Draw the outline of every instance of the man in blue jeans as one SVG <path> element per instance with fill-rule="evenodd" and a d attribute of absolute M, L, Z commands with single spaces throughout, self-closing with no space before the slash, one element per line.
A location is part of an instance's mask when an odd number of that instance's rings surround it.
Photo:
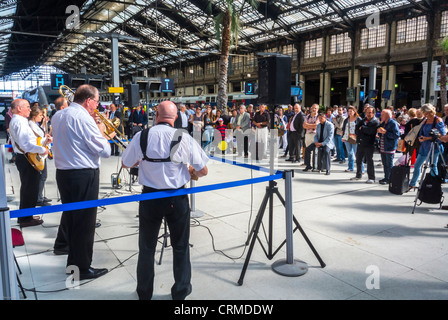
<path fill-rule="evenodd" d="M 380 126 L 377 130 L 380 137 L 380 150 L 384 171 L 384 179 L 380 180 L 379 183 L 384 185 L 389 184 L 391 168 L 392 168 L 393 164 L 394 155 L 397 148 L 398 140 L 400 136 L 399 126 L 397 122 L 392 118 L 392 112 L 388 109 L 386 109 L 381 112 L 381 121 Z"/>

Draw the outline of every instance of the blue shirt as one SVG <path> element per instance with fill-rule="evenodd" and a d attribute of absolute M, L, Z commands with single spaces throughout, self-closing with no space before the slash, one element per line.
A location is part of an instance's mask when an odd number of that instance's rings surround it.
<path fill-rule="evenodd" d="M 436 123 L 436 121 L 438 117 L 434 117 L 434 122 L 430 124 L 424 123 L 420 131 L 419 136 L 429 137 L 432 129 L 437 129 L 440 133 L 442 135 L 446 135 L 446 128 L 443 121 Z M 428 154 L 430 150 L 431 140 L 427 140 L 423 142 L 422 142 L 419 150 L 419 154 L 426 155 Z M 441 142 L 437 140 L 439 144 Z"/>

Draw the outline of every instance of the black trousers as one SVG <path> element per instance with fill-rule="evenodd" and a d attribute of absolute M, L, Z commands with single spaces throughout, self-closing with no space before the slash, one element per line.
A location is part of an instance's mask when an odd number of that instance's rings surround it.
<path fill-rule="evenodd" d="M 139 254 L 137 268 L 137 292 L 140 299 L 151 299 L 153 294 L 154 276 L 154 258 L 160 229 L 163 217 L 165 219 L 169 229 L 171 244 L 173 251 L 173 273 L 175 282 L 171 289 L 172 298 L 176 300 L 180 300 L 185 298 L 191 286 L 191 269 L 189 245 L 190 231 L 190 211 L 188 195 L 173 197 L 141 201 L 139 205 Z M 162 191 L 144 186 L 142 193 L 146 193 Z"/>
<path fill-rule="evenodd" d="M 77 266 L 81 271 L 90 268 L 92 261 L 96 219 L 97 215 L 97 207 L 68 211 L 62 213 L 61 220 L 55 244 L 55 248 L 63 249 L 66 248 L 69 252 L 67 260 L 67 266 L 73 265 Z M 99 184 L 99 169 L 89 169 L 59 170 L 56 171 L 56 179 L 61 198 L 62 204 L 92 200 L 98 200 Z"/>
<path fill-rule="evenodd" d="M 118 155 L 119 153 L 119 146 L 115 143 L 110 143 L 111 149 L 111 155 Z M 118 137 L 117 139 L 119 139 Z"/>
<path fill-rule="evenodd" d="M 39 191 L 39 186 L 41 177 L 41 173 L 33 168 L 24 155 L 17 153 L 16 156 L 16 166 L 18 170 L 21 184 L 20 191 L 20 200 L 19 209 L 32 208 L 36 207 Z M 27 217 L 19 217 L 17 222 L 27 222 L 33 219 L 32 215 Z"/>
<path fill-rule="evenodd" d="M 363 159 L 365 159 L 367 166 L 368 179 L 375 180 L 375 171 L 373 159 L 374 149 L 374 145 L 368 146 L 366 146 L 358 144 L 357 148 L 356 159 L 357 168 L 356 177 L 361 178 L 362 174 L 362 165 Z"/>
<path fill-rule="evenodd" d="M 289 146 L 290 159 L 300 160 L 301 142 L 301 134 L 298 133 L 300 132 L 294 131 L 288 131 L 288 148 Z"/>

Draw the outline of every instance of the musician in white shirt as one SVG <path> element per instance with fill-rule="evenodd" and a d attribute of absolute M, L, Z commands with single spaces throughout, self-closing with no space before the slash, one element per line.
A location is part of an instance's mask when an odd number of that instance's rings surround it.
<path fill-rule="evenodd" d="M 44 111 L 40 109 L 39 105 L 36 105 L 31 108 L 29 119 L 29 125 L 35 135 L 40 141 L 40 146 L 46 146 L 51 144 L 52 138 L 47 132 L 48 130 L 48 122 L 44 115 Z M 47 166 L 46 159 L 44 159 L 44 167 L 41 173 L 39 186 L 39 190 L 37 202 L 36 206 L 46 206 L 50 205 L 51 199 L 46 198 L 43 193 L 46 180 L 48 175 L 47 170 Z"/>
<path fill-rule="evenodd" d="M 28 122 L 28 118 L 30 114 L 30 103 L 24 99 L 16 99 L 11 104 L 11 109 L 13 116 L 9 125 L 10 134 L 12 146 L 16 155 L 16 166 L 18 170 L 21 183 L 20 194 L 20 202 L 19 209 L 32 208 L 36 206 L 38 196 L 40 179 L 41 173 L 31 165 L 26 156 L 27 153 L 36 153 L 44 155 L 48 155 L 48 150 L 37 144 L 37 138 L 30 127 Z M 43 220 L 37 217 L 30 216 L 26 217 L 19 217 L 17 221 L 21 227 L 33 226 L 42 224 Z"/>
<path fill-rule="evenodd" d="M 82 85 L 76 90 L 72 103 L 66 108 L 56 113 L 52 119 L 52 125 L 54 141 L 53 150 L 56 169 L 56 179 L 61 198 L 62 204 L 98 199 L 99 185 L 99 169 L 101 157 L 108 158 L 111 153 L 110 143 L 104 135 L 105 125 L 101 122 L 97 123 L 94 119 L 94 111 L 97 107 L 99 102 L 99 91 L 91 85 Z M 104 268 L 99 269 L 91 268 L 97 211 L 97 207 L 63 212 L 54 249 L 54 254 L 61 254 L 68 253 L 67 266 L 76 266 L 80 269 L 80 280 L 96 278 L 105 274 L 109 271 Z"/>
<path fill-rule="evenodd" d="M 132 167 L 139 166 L 139 183 L 143 185 L 143 193 L 157 192 L 164 190 L 173 190 L 181 188 L 193 178 L 195 179 L 207 175 L 208 171 L 206 164 L 209 159 L 198 143 L 184 130 L 174 128 L 174 123 L 177 117 L 177 107 L 172 101 L 164 101 L 158 107 L 156 115 L 156 126 L 137 133 L 123 153 L 122 157 L 123 167 Z M 190 224 L 190 211 L 188 199 L 187 195 L 141 201 L 139 207 L 139 255 L 137 267 L 137 293 L 141 300 L 152 299 L 154 279 L 154 256 L 161 223 L 164 217 L 168 225 L 173 249 L 173 271 L 175 282 L 171 289 L 172 298 L 176 300 L 183 300 L 191 291 L 191 269 L 189 248 Z M 144 145 L 147 147 L 146 152 L 142 151 L 140 140 L 148 134 Z"/>

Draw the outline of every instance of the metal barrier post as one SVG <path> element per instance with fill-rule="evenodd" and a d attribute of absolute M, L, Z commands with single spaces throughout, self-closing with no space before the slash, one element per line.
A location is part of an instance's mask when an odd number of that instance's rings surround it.
<path fill-rule="evenodd" d="M 300 276 L 304 274 L 308 271 L 308 267 L 306 263 L 302 261 L 298 260 L 294 260 L 293 255 L 293 230 L 292 195 L 292 171 L 285 171 L 285 200 L 286 222 L 286 259 L 282 259 L 277 261 L 272 264 L 272 268 L 275 272 L 285 276 Z"/>
<path fill-rule="evenodd" d="M 5 156 L 4 151 L 4 145 L 0 145 L 2 150 L 0 158 L 0 215 L 1 213 L 0 222 L 0 284 L 1 282 L 0 290 L 0 294 L 3 300 L 15 300 L 19 298 L 18 287 L 15 271 L 12 241 L 9 210 L 7 206 L 7 202 L 4 167 Z"/>
<path fill-rule="evenodd" d="M 195 194 L 193 193 L 191 194 L 190 195 L 190 207 L 191 211 L 190 216 L 192 218 L 198 218 L 203 216 L 204 214 L 202 211 L 196 210 L 195 205 Z M 195 180 L 190 180 L 190 187 L 193 188 L 195 187 Z"/>

